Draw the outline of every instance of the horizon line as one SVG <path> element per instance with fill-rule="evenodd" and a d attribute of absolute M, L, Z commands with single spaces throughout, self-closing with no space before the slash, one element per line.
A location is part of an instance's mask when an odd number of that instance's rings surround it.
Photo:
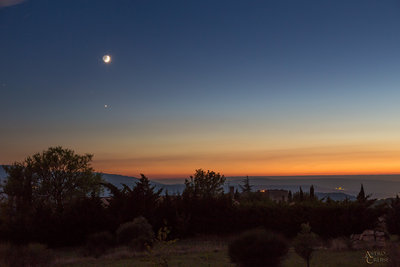
<path fill-rule="evenodd" d="M 269 174 L 243 175 L 245 174 L 240 175 L 236 174 L 232 175 L 224 175 L 222 172 L 214 171 L 223 175 L 227 178 L 237 178 L 249 176 L 250 177 L 307 177 L 330 176 L 380 176 L 378 175 L 387 176 L 391 176 L 400 175 L 400 172 L 390 173 L 381 173 L 377 172 L 367 173 L 353 173 L 349 172 L 339 173 L 317 173 L 295 174 Z M 190 178 L 193 174 L 186 175 L 184 174 L 165 174 L 167 175 L 159 174 L 148 174 L 142 173 L 150 179 L 183 179 Z M 108 174 L 124 176 L 138 178 L 136 177 L 140 177 L 141 171 L 137 174 L 121 173 L 108 172 L 107 170 L 101 171 L 94 170 L 94 172 Z M 0 164 L 0 166 L 9 166 L 13 164 Z M 202 169 L 205 170 L 207 169 Z"/>
<path fill-rule="evenodd" d="M 266 175 L 223 175 L 227 178 L 243 178 L 247 176 L 250 178 L 253 177 L 310 177 L 333 176 L 387 176 L 393 176 L 400 175 L 400 173 L 357 173 L 353 174 L 351 173 L 348 173 L 344 174 L 296 174 Z M 178 175 L 174 175 L 162 176 L 158 174 L 153 175 L 149 174 L 151 175 L 143 174 L 150 179 L 186 179 L 191 177 L 192 175 L 184 175 L 186 176 Z M 99 173 L 117 175 L 138 178 L 136 177 L 140 177 L 140 174 L 138 175 L 123 174 L 119 173 L 97 172 Z"/>

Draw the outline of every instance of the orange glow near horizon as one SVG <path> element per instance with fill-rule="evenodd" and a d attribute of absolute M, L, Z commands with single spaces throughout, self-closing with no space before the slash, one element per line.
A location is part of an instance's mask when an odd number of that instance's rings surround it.
<path fill-rule="evenodd" d="M 290 176 L 319 176 L 342 175 L 393 175 L 400 174 L 400 170 L 398 168 L 393 170 L 391 169 L 379 171 L 338 171 L 334 172 L 330 171 L 320 171 L 298 172 L 295 171 L 291 172 L 270 172 L 266 171 L 262 172 L 225 172 L 218 169 L 208 168 L 203 168 L 199 167 L 197 168 L 193 168 L 192 171 L 186 171 L 185 173 L 171 172 L 164 171 L 158 172 L 132 171 L 128 169 L 124 170 L 111 168 L 105 169 L 98 168 L 95 170 L 104 173 L 114 174 L 126 176 L 139 177 L 142 172 L 144 174 L 151 179 L 172 178 L 186 178 L 190 177 L 194 173 L 196 169 L 212 170 L 218 172 L 219 172 L 227 177 L 244 176 L 283 176 L 281 177 Z"/>
<path fill-rule="evenodd" d="M 96 171 L 100 172 L 138 177 L 141 172 L 151 179 L 170 178 L 186 178 L 193 174 L 196 169 L 212 170 L 228 176 L 292 176 L 315 175 L 357 175 L 396 174 L 400 173 L 400 143 L 395 136 L 386 139 L 368 135 L 344 136 L 298 134 L 292 137 L 284 134 L 280 137 L 276 136 L 265 136 L 261 133 L 251 137 L 232 134 L 225 136 L 195 136 L 179 138 L 173 135 L 165 135 L 161 138 L 150 137 L 146 136 L 141 139 L 134 139 L 128 136 L 122 136 L 102 142 L 106 138 L 100 135 L 90 139 L 79 139 L 79 142 L 53 142 L 74 150 L 79 154 L 89 153 L 94 154 L 93 166 Z M 10 145 L 5 147 L 0 156 L 0 164 L 9 164 L 15 161 L 20 162 L 28 156 L 46 149 L 50 146 L 46 144 L 35 143 L 29 147 L 25 146 L 19 150 Z"/>
<path fill-rule="evenodd" d="M 106 173 L 113 173 L 131 176 L 138 176 L 141 172 L 151 178 L 184 178 L 194 173 L 195 169 L 202 168 L 216 171 L 227 176 L 292 176 L 315 175 L 358 175 L 367 174 L 371 175 L 382 174 L 400 174 L 400 149 L 377 147 L 370 148 L 351 146 L 336 147 L 325 147 L 263 151 L 241 151 L 225 153 L 201 154 L 191 155 L 159 156 L 128 159 L 117 159 L 109 160 L 105 159 L 95 160 L 93 165 L 96 170 Z"/>

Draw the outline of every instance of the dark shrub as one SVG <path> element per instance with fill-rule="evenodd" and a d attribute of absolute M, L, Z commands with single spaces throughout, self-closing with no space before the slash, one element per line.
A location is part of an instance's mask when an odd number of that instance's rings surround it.
<path fill-rule="evenodd" d="M 99 232 L 101 233 L 96 233 L 89 236 L 88 236 L 86 245 L 85 250 L 85 255 L 89 256 L 93 256 L 97 258 L 106 253 L 114 244 L 114 239 L 112 235 L 108 232 Z"/>
<path fill-rule="evenodd" d="M 154 232 L 152 227 L 144 217 L 141 216 L 136 218 L 131 222 L 128 222 L 121 225 L 120 226 L 117 231 L 117 238 L 119 244 L 127 245 L 131 246 L 134 250 L 138 250 L 140 251 L 144 250 L 148 246 L 152 246 L 154 239 Z"/>
<path fill-rule="evenodd" d="M 44 245 L 36 243 L 31 244 L 22 246 L 22 245 L 17 246 L 8 244 L 0 244 L 0 266 L 25 267 L 40 267 L 51 266 L 54 257 L 51 250 L 47 249 Z"/>
<path fill-rule="evenodd" d="M 232 262 L 244 267 L 265 266 L 269 266 L 271 267 L 278 266 L 288 251 L 288 243 L 281 235 L 260 229 L 248 231 L 243 233 L 232 242 L 229 246 L 229 256 Z"/>

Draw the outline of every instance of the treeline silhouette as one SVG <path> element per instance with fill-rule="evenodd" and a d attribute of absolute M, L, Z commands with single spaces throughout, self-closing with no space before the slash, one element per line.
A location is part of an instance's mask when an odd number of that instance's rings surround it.
<path fill-rule="evenodd" d="M 308 223 L 316 234 L 325 239 L 351 235 L 374 227 L 380 216 L 386 216 L 389 231 L 400 235 L 400 201 L 398 197 L 390 203 L 376 205 L 374 200 L 366 196 L 362 187 L 356 201 L 334 201 L 330 199 L 320 200 L 315 197 L 313 187 L 307 192 L 300 191 L 289 195 L 289 201 L 272 201 L 263 192 L 252 192 L 248 178 L 243 181 L 240 192 L 230 193 L 223 193 L 224 176 L 212 171 L 196 170 L 194 175 L 185 181 L 185 189 L 182 194 L 162 194 L 161 190 L 156 190 L 143 173 L 138 183 L 132 188 L 125 185 L 120 189 L 101 180 L 90 167 L 91 155 L 78 156 L 71 150 L 56 147 L 27 158 L 24 162 L 5 167 L 8 177 L 7 181 L 2 187 L 2 197 L 0 211 L 0 236 L 1 240 L 19 244 L 33 242 L 45 243 L 53 247 L 83 244 L 88 236 L 95 233 L 106 232 L 115 233 L 119 226 L 141 216 L 147 219 L 155 232 L 164 227 L 169 228 L 169 238 L 183 238 L 201 234 L 214 234 L 219 235 L 232 234 L 259 227 L 278 232 L 289 238 L 294 237 L 300 231 L 302 223 Z M 101 189 L 109 191 L 110 197 L 100 198 Z"/>

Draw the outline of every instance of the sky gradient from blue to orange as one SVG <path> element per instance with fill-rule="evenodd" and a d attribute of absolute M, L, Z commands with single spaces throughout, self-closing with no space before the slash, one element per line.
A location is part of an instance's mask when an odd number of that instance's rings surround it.
<path fill-rule="evenodd" d="M 73 149 L 78 153 L 94 153 L 94 167 L 99 171 L 136 176 L 143 172 L 152 178 L 189 176 L 198 168 L 211 169 L 229 175 L 275 175 L 400 173 L 400 4 L 395 1 L 139 1 L 74 0 L 67 1 L 31 0 L 0 9 L 0 115 L 0 164 L 8 164 L 52 146 L 59 145 Z M 112 63 L 106 66 L 100 58 L 107 53 L 112 56 Z"/>

